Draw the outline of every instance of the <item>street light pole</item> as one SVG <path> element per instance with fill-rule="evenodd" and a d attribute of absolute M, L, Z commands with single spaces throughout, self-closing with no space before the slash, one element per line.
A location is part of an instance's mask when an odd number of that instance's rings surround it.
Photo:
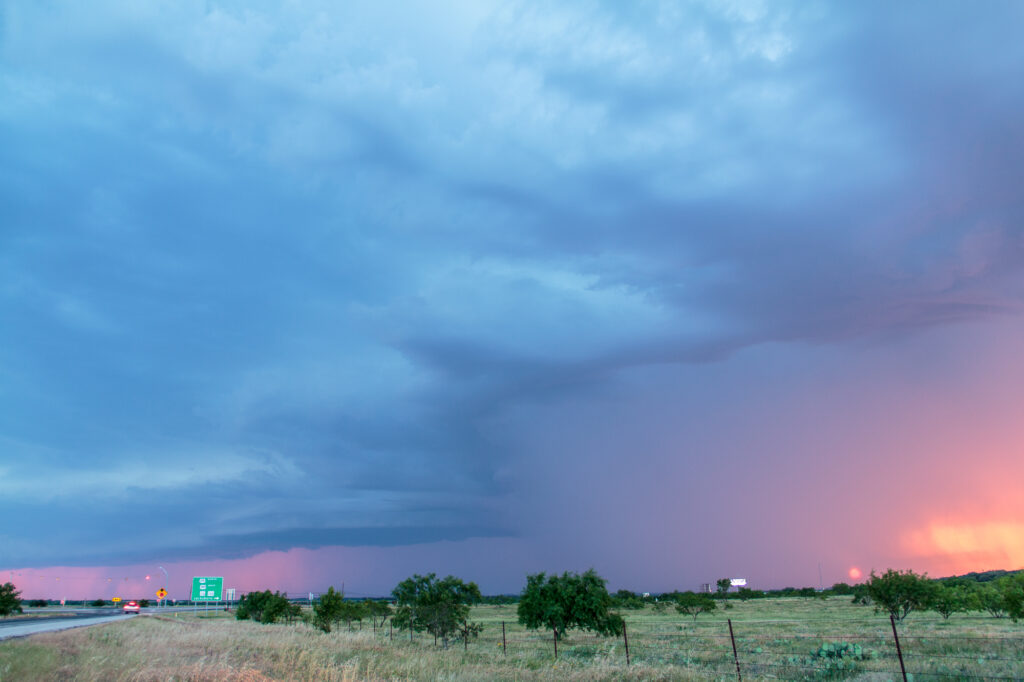
<path fill-rule="evenodd" d="M 169 581 L 168 572 L 161 565 L 157 567 L 164 573 L 165 577 L 165 583 L 162 589 L 166 590 L 167 585 L 168 587 Z M 166 607 L 166 597 L 163 598 L 164 608 Z"/>

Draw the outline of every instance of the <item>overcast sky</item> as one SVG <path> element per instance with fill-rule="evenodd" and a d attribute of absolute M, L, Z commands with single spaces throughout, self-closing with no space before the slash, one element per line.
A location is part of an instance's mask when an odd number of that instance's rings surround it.
<path fill-rule="evenodd" d="M 760 586 L 813 585 L 847 579 L 849 569 L 911 568 L 939 573 L 1023 566 L 1024 384 L 1024 5 L 1018 2 L 959 3 L 661 2 L 33 2 L 13 0 L 0 11 L 0 569 L 52 597 L 57 576 L 85 592 L 173 565 L 178 579 L 219 570 L 238 588 L 320 589 L 343 580 L 356 592 L 379 595 L 413 572 L 455 573 L 492 592 L 521 590 L 526 572 L 596 569 L 616 587 L 667 591 L 740 574 Z"/>

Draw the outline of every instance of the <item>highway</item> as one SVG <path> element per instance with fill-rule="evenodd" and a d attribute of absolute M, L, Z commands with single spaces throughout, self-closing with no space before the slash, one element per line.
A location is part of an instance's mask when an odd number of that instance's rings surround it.
<path fill-rule="evenodd" d="M 127 616 L 121 613 L 102 609 L 90 610 L 86 609 L 78 611 L 62 611 L 34 618 L 22 619 L 8 619 L 0 620 L 0 640 L 31 635 L 43 632 L 49 632 L 78 627 L 121 621 L 137 616 Z"/>

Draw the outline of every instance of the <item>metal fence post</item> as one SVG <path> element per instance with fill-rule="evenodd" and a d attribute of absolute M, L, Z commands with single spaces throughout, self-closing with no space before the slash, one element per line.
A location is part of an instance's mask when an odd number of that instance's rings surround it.
<path fill-rule="evenodd" d="M 556 661 L 558 657 L 557 642 L 558 642 L 557 635 L 557 629 L 553 628 L 554 655 Z"/>
<path fill-rule="evenodd" d="M 623 620 L 623 633 L 625 649 L 626 659 L 627 666 L 630 665 L 630 655 L 628 637 L 627 633 L 626 624 Z"/>
<path fill-rule="evenodd" d="M 894 616 L 890 613 L 890 620 L 895 642 L 903 680 L 907 682 L 907 675 L 902 654 L 899 640 Z"/>
<path fill-rule="evenodd" d="M 731 619 L 727 619 L 728 623 L 729 631 L 737 674 L 738 681 L 742 682 L 742 677 L 734 635 Z"/>
<path fill-rule="evenodd" d="M 506 629 L 505 623 L 506 622 L 502 621 L 502 635 L 503 655 L 507 655 Z"/>

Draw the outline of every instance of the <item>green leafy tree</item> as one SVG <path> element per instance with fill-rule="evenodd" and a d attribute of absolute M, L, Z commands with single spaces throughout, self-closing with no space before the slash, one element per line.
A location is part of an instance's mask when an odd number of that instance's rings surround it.
<path fill-rule="evenodd" d="M 138 603 L 140 607 L 145 608 L 150 606 L 150 601 L 147 599 L 140 599 Z"/>
<path fill-rule="evenodd" d="M 988 613 L 995 618 L 1002 618 L 1006 615 L 1007 607 L 1003 592 L 993 583 L 988 583 L 980 586 L 973 591 L 973 596 L 978 608 L 976 610 L 982 610 Z"/>
<path fill-rule="evenodd" d="M 997 588 L 1002 594 L 1004 607 L 1007 613 L 1015 623 L 1024 617 L 1024 574 L 1019 573 L 997 579 Z"/>
<path fill-rule="evenodd" d="M 953 586 L 941 584 L 935 584 L 929 605 L 932 611 L 933 610 L 940 614 L 944 619 L 948 619 L 952 614 L 968 610 L 968 594 L 965 588 L 958 586 Z"/>
<path fill-rule="evenodd" d="M 698 616 L 703 613 L 709 613 L 717 609 L 717 605 L 715 601 L 709 594 L 705 593 L 684 592 L 675 596 L 675 609 L 680 613 L 692 616 L 695 622 Z"/>
<path fill-rule="evenodd" d="M 928 609 L 936 592 L 936 584 L 928 579 L 926 574 L 919 575 L 910 570 L 902 571 L 888 569 L 883 575 L 877 575 L 872 571 L 869 579 L 866 583 L 868 595 L 876 605 L 876 610 L 884 611 L 901 621 L 912 611 Z"/>
<path fill-rule="evenodd" d="M 830 589 L 831 593 L 837 595 L 849 595 L 853 593 L 853 587 L 847 583 L 843 582 L 839 582 L 832 585 Z"/>
<path fill-rule="evenodd" d="M 105 601 L 102 599 L 97 599 L 91 602 L 90 601 L 90 605 L 97 608 L 105 606 Z"/>
<path fill-rule="evenodd" d="M 392 592 L 397 607 L 393 620 L 395 625 L 409 627 L 416 630 L 426 630 L 441 640 L 446 649 L 451 638 L 457 635 L 468 639 L 477 635 L 482 627 L 468 621 L 471 605 L 479 601 L 481 596 L 478 586 L 473 582 L 467 583 L 451 575 L 439 580 L 433 572 L 427 575 L 414 575 L 398 584 Z"/>
<path fill-rule="evenodd" d="M 15 584 L 8 582 L 0 586 L 0 616 L 6 616 L 15 613 L 23 613 L 20 596 L 21 592 L 15 589 Z"/>
<path fill-rule="evenodd" d="M 261 592 L 254 592 L 243 595 L 236 610 L 236 620 L 251 620 L 265 624 L 275 623 L 280 620 L 293 621 L 301 616 L 301 607 L 297 604 L 292 604 L 287 597 L 287 593 L 272 592 L 268 590 Z"/>
<path fill-rule="evenodd" d="M 343 601 L 341 609 L 341 620 L 345 621 L 347 626 L 351 631 L 353 622 L 361 622 L 367 614 L 363 602 Z"/>
<path fill-rule="evenodd" d="M 743 601 L 756 598 L 763 598 L 766 596 L 764 592 L 760 590 L 756 590 L 746 587 L 740 587 L 737 592 L 737 597 Z"/>
<path fill-rule="evenodd" d="M 728 578 L 721 578 L 716 581 L 716 589 L 718 598 L 722 600 L 726 599 L 729 590 L 731 586 L 731 580 Z"/>
<path fill-rule="evenodd" d="M 634 610 L 643 609 L 645 605 L 645 601 L 641 596 L 629 590 L 621 589 L 616 592 L 612 597 L 613 607 Z"/>
<path fill-rule="evenodd" d="M 623 628 L 623 618 L 609 610 L 613 607 L 613 601 L 606 588 L 606 581 L 591 569 L 582 574 L 565 572 L 561 576 L 542 573 L 527 576 L 527 583 L 521 595 L 517 609 L 519 623 L 529 628 L 547 628 L 553 630 L 556 638 L 561 639 L 567 630 L 574 628 L 593 631 L 605 635 L 619 635 Z"/>
<path fill-rule="evenodd" d="M 321 595 L 318 603 L 313 606 L 313 624 L 324 632 L 331 632 L 332 625 L 341 620 L 344 600 L 343 593 L 336 591 L 333 586 L 330 586 L 327 592 Z"/>
<path fill-rule="evenodd" d="M 374 627 L 382 627 L 392 612 L 390 605 L 386 602 L 372 599 L 367 599 L 362 602 L 363 610 L 366 616 L 370 618 Z"/>
<path fill-rule="evenodd" d="M 43 599 L 34 599 L 29 602 L 28 606 L 36 608 L 43 608 L 48 606 L 48 602 Z"/>

